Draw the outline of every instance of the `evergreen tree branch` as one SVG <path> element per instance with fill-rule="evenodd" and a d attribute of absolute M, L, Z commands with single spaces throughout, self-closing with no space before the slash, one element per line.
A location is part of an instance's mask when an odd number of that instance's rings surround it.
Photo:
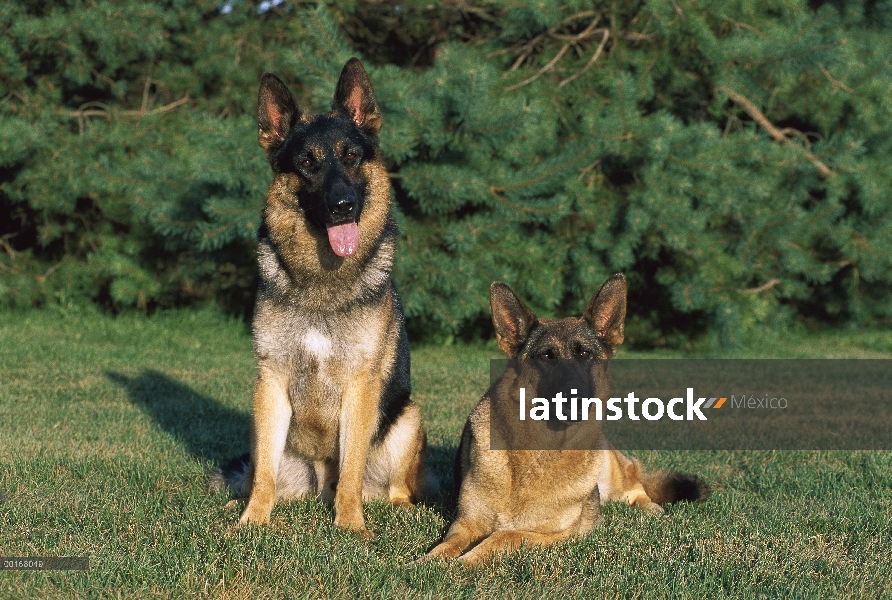
<path fill-rule="evenodd" d="M 736 290 L 742 294 L 754 294 L 762 292 L 772 288 L 777 285 L 781 283 L 781 280 L 777 278 L 773 278 L 761 286 L 753 288 L 743 289 Z"/>
<path fill-rule="evenodd" d="M 839 81 L 834 79 L 823 65 L 819 63 L 818 66 L 821 71 L 830 82 L 835 89 L 841 89 L 851 94 L 854 94 L 854 90 L 843 83 Z"/>
<path fill-rule="evenodd" d="M 768 36 L 763 33 L 755 27 L 749 24 L 731 19 L 727 17 L 727 21 L 734 25 L 738 32 L 742 29 L 745 29 L 755 33 L 763 39 L 768 39 Z"/>
<path fill-rule="evenodd" d="M 548 177 L 560 172 L 576 162 L 586 154 L 592 150 L 592 146 L 588 146 L 582 150 L 579 154 L 563 163 L 558 164 L 550 169 L 526 180 L 519 182 L 500 186 L 494 185 L 488 186 L 493 193 L 508 191 L 528 186 L 539 182 Z"/>
<path fill-rule="evenodd" d="M 504 53 L 516 52 L 518 57 L 508 71 L 512 72 L 518 69 L 529 56 L 536 48 L 536 47 L 544 41 L 547 36 L 547 32 L 536 36 L 528 42 L 523 45 L 518 49 L 509 48 L 491 53 L 488 57 Z"/>
<path fill-rule="evenodd" d="M 739 106 L 771 136 L 774 140 L 788 145 L 792 143 L 783 130 L 776 127 L 755 104 L 743 95 L 738 93 L 726 86 L 720 86 L 718 91 L 728 96 L 733 102 Z M 826 178 L 832 175 L 832 170 L 812 153 L 806 150 L 805 157 L 813 163 L 817 169 L 820 176 Z"/>
<path fill-rule="evenodd" d="M 671 0 L 671 3 L 674 10 L 675 11 L 682 21 L 686 21 L 686 17 L 684 13 L 679 5 L 676 0 Z"/>
<path fill-rule="evenodd" d="M 582 69 L 559 83 L 558 86 L 560 88 L 571 82 L 586 72 L 598 59 L 605 47 L 609 37 L 609 30 L 605 27 L 603 30 L 603 38 L 590 59 Z"/>
<path fill-rule="evenodd" d="M 552 60 L 535 74 L 526 80 L 505 88 L 506 91 L 512 91 L 536 81 L 542 75 L 553 68 L 556 63 L 561 59 L 571 46 L 571 43 L 566 43 Z"/>
<path fill-rule="evenodd" d="M 87 102 L 76 110 L 65 111 L 61 111 L 62 116 L 84 120 L 85 117 L 96 116 L 101 116 L 111 121 L 112 113 L 105 104 L 98 102 Z M 163 106 L 148 111 L 143 108 L 136 110 L 114 111 L 115 113 L 130 116 L 145 116 L 164 113 L 173 110 L 186 103 L 191 99 L 188 93 L 180 99 Z M 89 108 L 87 107 L 98 107 L 100 108 Z"/>
<path fill-rule="evenodd" d="M 0 237 L 0 247 L 8 254 L 10 258 L 14 261 L 17 253 L 9 242 L 9 240 L 17 236 L 20 232 L 14 232 L 1 236 Z"/>
<path fill-rule="evenodd" d="M 581 181 L 587 173 L 601 163 L 602 159 L 598 158 L 596 160 L 580 170 L 580 172 L 577 178 L 578 181 Z"/>
<path fill-rule="evenodd" d="M 61 267 L 67 260 L 68 256 L 67 255 L 58 262 L 47 269 L 43 274 L 36 277 L 36 279 L 39 283 L 43 283 L 50 275 Z"/>
<path fill-rule="evenodd" d="M 149 111 L 139 110 L 131 110 L 123 111 L 123 114 L 130 116 L 142 116 L 165 113 L 175 109 L 189 101 L 190 97 L 187 92 L 181 99 Z"/>
<path fill-rule="evenodd" d="M 493 186 L 489 186 L 489 190 L 494 198 L 509 208 L 526 213 L 541 214 L 553 213 L 563 208 L 563 204 L 559 204 L 548 208 L 538 209 L 522 206 L 507 200 L 501 193 L 498 186 L 491 185 Z"/>
<path fill-rule="evenodd" d="M 563 26 L 569 21 L 565 20 L 545 34 L 538 36 L 525 45 L 522 54 L 514 64 L 511 70 L 516 69 L 520 64 L 532 51 L 536 44 L 540 42 L 546 35 L 564 41 L 565 43 L 554 58 L 531 77 L 521 82 L 505 88 L 506 91 L 511 91 L 532 83 L 555 66 L 572 46 L 598 33 L 602 33 L 604 38 L 590 63 L 595 61 L 607 40 L 608 32 L 607 28 L 595 29 L 600 20 L 600 16 L 596 13 L 588 14 L 592 11 L 588 11 L 573 16 L 570 20 L 591 16 L 596 16 L 582 33 L 575 35 L 562 35 L 557 33 L 558 28 Z M 583 67 L 583 72 L 590 66 Z"/>

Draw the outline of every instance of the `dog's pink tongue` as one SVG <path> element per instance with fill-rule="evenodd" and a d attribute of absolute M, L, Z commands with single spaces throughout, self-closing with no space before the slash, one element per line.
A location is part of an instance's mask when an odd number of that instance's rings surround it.
<path fill-rule="evenodd" d="M 358 225 L 354 222 L 328 227 L 327 231 L 330 244 L 334 252 L 339 256 L 343 257 L 353 255 L 358 248 L 359 236 Z"/>

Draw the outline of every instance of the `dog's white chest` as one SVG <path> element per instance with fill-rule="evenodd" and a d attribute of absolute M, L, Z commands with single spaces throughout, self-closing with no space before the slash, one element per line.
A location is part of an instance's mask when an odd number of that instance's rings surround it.
<path fill-rule="evenodd" d="M 343 325 L 336 323 L 316 323 L 308 326 L 298 333 L 298 347 L 302 354 L 317 361 L 320 365 L 330 361 L 335 361 L 343 366 L 364 362 L 378 351 L 383 328 L 380 319 L 374 318 L 378 315 L 369 315 L 362 320 L 363 326 L 358 328 L 351 324 Z"/>
<path fill-rule="evenodd" d="M 306 353 L 321 362 L 331 358 L 334 344 L 332 338 L 325 332 L 315 328 L 309 328 L 304 333 L 301 342 L 303 348 Z"/>

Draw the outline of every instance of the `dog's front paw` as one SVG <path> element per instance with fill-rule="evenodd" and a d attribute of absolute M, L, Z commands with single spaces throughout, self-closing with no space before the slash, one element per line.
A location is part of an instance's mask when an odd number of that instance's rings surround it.
<path fill-rule="evenodd" d="M 268 524 L 270 521 L 271 508 L 260 508 L 256 506 L 256 504 L 249 503 L 239 520 L 239 525 L 240 527 L 251 524 L 252 525 L 261 525 Z"/>
<path fill-rule="evenodd" d="M 340 528 L 355 534 L 368 541 L 372 541 L 377 538 L 376 534 L 372 531 L 364 527 L 346 526 L 340 524 L 336 522 L 334 524 Z"/>
<path fill-rule="evenodd" d="M 429 555 L 431 554 L 423 555 L 415 560 L 405 563 L 401 566 L 404 568 L 415 568 L 420 567 L 424 565 L 433 563 L 435 559 Z"/>
<path fill-rule="evenodd" d="M 455 544 L 450 541 L 444 541 L 436 546 L 427 554 L 422 558 L 426 561 L 437 559 L 451 559 L 459 557 L 462 553 L 463 549 L 460 545 Z"/>
<path fill-rule="evenodd" d="M 364 519 L 361 511 L 351 511 L 350 515 L 346 516 L 340 513 L 336 517 L 334 523 L 339 528 L 356 533 L 365 539 L 370 540 L 375 538 L 375 534 L 370 530 L 365 527 Z"/>
<path fill-rule="evenodd" d="M 426 554 L 413 561 L 404 564 L 404 568 L 414 568 L 441 560 L 457 558 L 461 554 L 462 550 L 447 542 L 438 545 Z"/>

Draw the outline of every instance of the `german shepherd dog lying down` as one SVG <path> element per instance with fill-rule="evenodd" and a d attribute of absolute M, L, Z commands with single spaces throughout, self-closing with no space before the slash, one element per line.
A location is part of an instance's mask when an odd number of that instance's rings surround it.
<path fill-rule="evenodd" d="M 456 558 L 471 566 L 498 554 L 513 551 L 523 544 L 544 545 L 592 531 L 600 519 L 600 505 L 610 501 L 625 502 L 650 512 L 663 513 L 662 503 L 704 499 L 710 490 L 695 476 L 643 471 L 639 462 L 614 449 L 601 433 L 599 423 L 585 435 L 583 449 L 529 450 L 492 450 L 490 441 L 497 438 L 509 448 L 523 447 L 529 434 L 518 417 L 517 379 L 527 377 L 523 369 L 509 368 L 472 411 L 462 434 L 455 470 L 458 489 L 458 514 L 443 540 L 423 558 Z M 618 274 L 605 281 L 580 318 L 538 319 L 506 284 L 496 282 L 491 285 L 491 309 L 499 347 L 509 359 L 523 359 L 517 363 L 531 365 L 550 359 L 572 359 L 585 384 L 601 398 L 609 397 L 608 361 L 623 340 L 627 290 L 624 275 Z"/>

